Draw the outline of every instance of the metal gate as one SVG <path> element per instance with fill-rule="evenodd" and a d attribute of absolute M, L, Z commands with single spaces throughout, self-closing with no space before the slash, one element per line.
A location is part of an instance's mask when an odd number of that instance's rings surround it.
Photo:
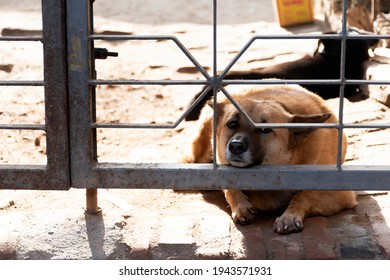
<path fill-rule="evenodd" d="M 0 124 L 0 129 L 20 131 L 32 130 L 45 131 L 47 139 L 46 146 L 47 165 L 4 165 L 0 166 L 0 188 L 5 189 L 54 189 L 58 190 L 70 188 L 68 125 L 68 112 L 66 54 L 65 13 L 65 1 L 42 1 L 43 27 L 42 36 L 4 36 L 0 37 L 0 42 L 16 41 L 25 42 L 42 42 L 43 48 L 44 80 L 16 80 L 0 81 L 0 91 L 6 87 L 20 87 L 25 89 L 27 96 L 29 87 L 43 87 L 44 91 L 44 100 L 45 120 L 44 124 Z"/>
<path fill-rule="evenodd" d="M 346 39 L 357 40 L 362 39 L 362 35 L 351 35 L 347 33 L 345 19 L 341 34 L 305 35 L 268 35 L 254 36 L 241 50 L 221 74 L 217 75 L 217 0 L 209 3 L 213 5 L 213 70 L 210 75 L 197 61 L 180 41 L 174 36 L 97 35 L 93 33 L 93 0 L 43 1 L 43 38 L 1 38 L 1 40 L 43 40 L 45 56 L 45 81 L 1 82 L 1 86 L 12 86 L 29 85 L 45 87 L 46 121 L 45 126 L 17 125 L 2 126 L 1 129 L 39 129 L 47 131 L 47 166 L 7 166 L 0 169 L 1 188 L 56 189 L 65 189 L 70 187 L 87 189 L 90 200 L 89 209 L 97 208 L 96 195 L 96 188 L 141 188 L 210 189 L 236 188 L 243 189 L 362 189 L 388 189 L 390 185 L 390 166 L 342 166 L 340 155 L 337 165 L 305 166 L 296 165 L 284 166 L 259 166 L 245 169 L 241 169 L 215 164 L 129 164 L 99 163 L 97 159 L 96 132 L 97 128 L 120 128 L 173 129 L 184 119 L 190 108 L 174 124 L 166 126 L 121 123 L 113 124 L 97 123 L 96 116 L 95 86 L 100 85 L 206 85 L 213 89 L 215 97 L 220 89 L 228 98 L 230 93 L 223 86 L 231 84 L 272 84 L 321 83 L 340 84 L 340 96 L 343 97 L 343 90 L 346 84 L 390 84 L 386 81 L 348 80 L 344 78 Z M 261 80 L 233 81 L 224 79 L 225 75 L 254 42 L 260 40 L 279 39 L 283 40 L 316 39 L 331 38 L 340 40 L 342 45 L 340 79 L 324 81 L 312 80 L 285 80 L 281 81 Z M 171 40 L 187 57 L 204 77 L 204 80 L 100 80 L 96 78 L 94 66 L 95 52 L 94 43 L 100 40 Z M 320 128 L 334 128 L 339 130 L 339 144 L 343 129 L 379 128 L 384 129 L 390 128 L 390 124 L 344 124 L 343 119 L 343 98 L 340 98 L 339 115 L 339 124 L 308 124 Z M 268 127 L 292 127 L 287 124 L 273 124 Z M 364 38 L 388 38 L 385 36 L 365 36 Z M 346 18 L 346 5 L 344 5 L 342 18 Z"/>

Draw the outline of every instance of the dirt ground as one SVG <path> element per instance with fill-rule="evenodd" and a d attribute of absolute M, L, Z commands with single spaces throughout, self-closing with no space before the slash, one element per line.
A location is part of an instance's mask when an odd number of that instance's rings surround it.
<path fill-rule="evenodd" d="M 25 259 L 64 259 L 119 258 L 125 249 L 120 246 L 124 236 L 122 229 L 129 228 L 129 217 L 143 219 L 150 214 L 162 219 L 169 213 L 193 214 L 190 206 L 203 199 L 201 194 L 191 193 L 184 195 L 167 190 L 99 190 L 99 202 L 104 214 L 104 220 L 85 217 L 83 211 L 85 195 L 83 190 L 72 189 L 65 192 L 0 190 L 0 249 L 2 258 Z M 95 32 L 106 34 L 117 33 L 139 35 L 175 35 L 208 72 L 212 71 L 212 10 L 210 0 L 188 1 L 150 0 L 118 1 L 113 5 L 107 1 L 96 0 L 95 5 Z M 146 123 L 157 124 L 174 123 L 184 112 L 191 97 L 200 90 L 200 86 L 141 86 L 98 86 L 97 91 L 97 121 L 112 123 Z M 169 41 L 153 41 L 110 42 L 102 41 L 95 42 L 95 47 L 103 47 L 119 53 L 119 57 L 95 62 L 99 79 L 174 79 L 187 80 L 203 78 L 176 45 Z M 148 130 L 98 129 L 98 158 L 100 162 L 176 162 L 185 153 L 194 123 L 184 121 L 176 129 L 152 131 Z M 257 34 L 277 34 L 318 32 L 323 30 L 322 16 L 318 16 L 315 24 L 286 29 L 280 27 L 276 22 L 271 0 L 247 0 L 243 1 L 225 0 L 219 5 L 218 50 L 218 71 L 222 70 L 251 37 Z M 39 87 L 0 87 L 0 123 L 9 124 L 22 123 L 43 124 L 45 120 L 43 90 Z M 0 42 L 0 80 L 43 80 L 42 65 L 42 46 L 38 43 Z M 0 134 L 0 164 L 46 164 L 46 134 L 41 131 L 22 131 L 2 130 Z M 264 42 L 256 42 L 232 69 L 255 68 L 295 59 L 305 54 L 311 54 L 316 46 L 316 40 L 299 40 L 292 42 L 271 40 Z M 390 130 L 370 129 L 346 130 L 349 138 L 347 164 L 361 164 L 386 165 L 390 156 Z M 17 1 L 0 0 L 0 29 L 3 35 L 30 35 L 41 29 L 40 1 L 23 0 Z M 386 123 L 390 118 L 390 109 L 372 98 L 359 102 L 345 101 L 345 123 Z M 328 101 L 337 113 L 339 100 L 335 99 Z M 214 205 L 204 206 L 203 211 L 217 211 Z"/>

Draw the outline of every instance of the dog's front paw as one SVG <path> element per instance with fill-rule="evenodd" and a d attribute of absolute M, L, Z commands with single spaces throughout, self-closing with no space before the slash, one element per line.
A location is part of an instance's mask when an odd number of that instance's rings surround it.
<path fill-rule="evenodd" d="M 277 218 L 274 224 L 274 230 L 276 233 L 283 234 L 287 234 L 301 231 L 303 228 L 303 223 L 301 218 L 297 216 L 289 214 L 283 214 L 283 215 Z"/>
<path fill-rule="evenodd" d="M 245 225 L 250 224 L 254 219 L 256 215 L 257 211 L 255 207 L 250 203 L 249 202 L 244 204 L 240 204 L 239 206 L 234 209 L 232 209 L 232 217 L 234 222 L 238 224 Z"/>

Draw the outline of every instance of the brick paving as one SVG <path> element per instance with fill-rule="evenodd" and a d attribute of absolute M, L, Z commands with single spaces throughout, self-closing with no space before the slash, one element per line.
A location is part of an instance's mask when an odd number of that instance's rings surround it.
<path fill-rule="evenodd" d="M 340 259 L 347 260 L 354 259 L 373 260 L 390 259 L 390 195 L 386 192 L 363 192 L 358 196 L 359 204 L 354 210 L 346 210 L 330 217 L 319 216 L 305 219 L 303 232 L 286 235 L 274 234 L 272 227 L 276 214 L 266 214 L 259 216 L 253 224 L 245 226 L 235 225 L 230 218 L 222 193 L 217 191 L 198 193 L 177 193 L 170 190 L 111 190 L 102 191 L 100 203 L 103 211 L 101 215 L 95 216 L 84 214 L 80 206 L 73 209 L 52 209 L 40 210 L 33 207 L 29 210 L 13 208 L 1 212 L 0 221 L 0 259 L 95 259 L 216 260 L 234 259 L 303 260 L 307 259 L 330 260 Z M 124 209 L 106 199 L 105 192 L 112 196 L 129 197 L 123 200 L 130 205 L 137 199 L 148 197 L 150 205 L 138 206 L 138 208 Z M 65 193 L 53 193 L 65 200 L 74 200 L 77 204 L 83 200 L 80 190 L 71 190 Z M 56 198 L 51 199 L 56 203 Z"/>
<path fill-rule="evenodd" d="M 287 235 L 280 235 L 273 232 L 272 227 L 275 216 L 268 216 L 260 217 L 254 224 L 246 226 L 234 225 L 224 212 L 220 216 L 200 217 L 188 219 L 181 217 L 165 219 L 164 230 L 179 234 L 174 238 L 175 242 L 167 242 L 162 231 L 159 241 L 150 248 L 149 252 L 152 259 L 161 257 L 179 259 L 269 259 L 273 260 L 282 259 L 389 259 L 390 230 L 387 223 L 390 219 L 383 216 L 379 210 L 389 205 L 381 205 L 382 200 L 388 199 L 388 194 L 382 193 L 379 201 L 375 200 L 373 196 L 367 194 L 359 197 L 360 205 L 353 210 L 347 210 L 331 217 L 314 217 L 306 219 L 304 232 Z"/>
<path fill-rule="evenodd" d="M 389 212 L 388 193 L 380 193 L 380 195 L 366 194 L 359 196 L 359 205 L 356 209 L 343 211 L 331 217 L 314 217 L 306 219 L 303 232 L 286 235 L 280 235 L 273 232 L 272 227 L 275 215 L 266 215 L 258 218 L 254 224 L 246 226 L 235 225 L 225 211 L 220 211 L 219 215 L 206 216 L 202 213 L 195 215 L 166 217 L 160 220 L 162 224 L 157 233 L 157 242 L 151 239 L 147 249 L 144 242 L 143 250 L 145 254 L 141 258 L 154 259 L 267 259 L 271 260 L 288 259 L 348 259 L 389 259 L 390 254 L 390 230 L 388 224 L 390 218 L 383 215 Z M 133 236 L 134 244 L 137 244 L 136 238 L 144 238 L 142 232 Z M 129 244 L 131 250 L 137 252 L 141 250 Z M 202 208 L 201 201 L 198 208 Z"/>

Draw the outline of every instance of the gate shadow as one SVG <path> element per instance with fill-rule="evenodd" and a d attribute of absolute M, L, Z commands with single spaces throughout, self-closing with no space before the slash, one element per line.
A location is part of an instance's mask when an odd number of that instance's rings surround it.
<path fill-rule="evenodd" d="M 91 258 L 101 260 L 106 258 L 106 255 L 104 249 L 105 226 L 102 213 L 101 213 L 94 215 L 95 214 L 84 213 L 86 225 L 88 242 L 91 250 Z"/>

